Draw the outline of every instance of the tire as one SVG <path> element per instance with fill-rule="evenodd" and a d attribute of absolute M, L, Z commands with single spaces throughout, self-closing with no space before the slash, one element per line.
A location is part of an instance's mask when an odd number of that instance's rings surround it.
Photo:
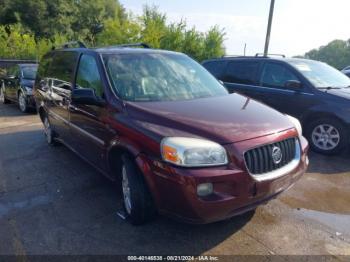
<path fill-rule="evenodd" d="M 48 117 L 45 115 L 43 119 L 44 128 L 44 132 L 48 145 L 52 146 L 56 146 L 59 145 L 59 144 L 55 138 L 56 138 L 56 135 L 54 131 L 53 130 Z"/>
<path fill-rule="evenodd" d="M 5 87 L 3 82 L 0 88 L 0 103 L 5 104 L 9 104 L 10 102 L 7 98 L 6 100 L 5 93 Z"/>
<path fill-rule="evenodd" d="M 156 211 L 153 200 L 142 174 L 141 173 L 133 160 L 127 155 L 122 155 L 122 167 L 121 171 L 122 181 L 122 192 L 124 208 L 130 222 L 134 225 L 140 225 L 145 223 L 153 219 L 156 215 Z"/>
<path fill-rule="evenodd" d="M 327 118 L 323 118 L 314 121 L 309 124 L 306 129 L 306 135 L 310 145 L 311 149 L 316 152 L 327 155 L 334 155 L 338 154 L 346 147 L 347 143 L 347 133 L 346 129 L 343 124 L 339 121 L 335 119 Z"/>
<path fill-rule="evenodd" d="M 25 95 L 21 90 L 18 95 L 18 104 L 19 108 L 22 113 L 26 113 L 30 111 L 29 110 L 27 102 Z"/>

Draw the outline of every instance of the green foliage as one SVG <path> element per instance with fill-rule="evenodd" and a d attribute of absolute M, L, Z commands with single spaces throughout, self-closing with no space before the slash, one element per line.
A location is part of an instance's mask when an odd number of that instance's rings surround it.
<path fill-rule="evenodd" d="M 113 19 L 107 19 L 104 23 L 104 30 L 97 35 L 96 42 L 98 46 L 103 46 L 116 45 L 126 43 L 134 43 L 140 41 L 141 27 L 135 20 L 131 15 L 126 15 L 127 19 L 118 16 Z"/>
<path fill-rule="evenodd" d="M 210 58 L 224 55 L 225 51 L 223 44 L 225 32 L 216 25 L 206 32 L 200 32 L 194 27 L 189 29 L 185 20 L 175 23 L 168 23 L 166 14 L 162 13 L 154 6 L 145 6 L 142 15 L 138 16 L 126 12 L 125 8 L 116 0 L 1 0 L 0 5 L 0 58 L 25 58 L 32 59 L 39 58 L 54 46 L 59 46 L 64 42 L 74 40 L 82 40 L 91 46 L 105 46 L 126 43 L 144 42 L 152 47 L 183 52 L 200 61 Z"/>
<path fill-rule="evenodd" d="M 20 25 L 10 25 L 7 30 L 4 26 L 0 26 L 0 58 L 25 59 L 38 59 L 50 50 L 54 46 L 59 46 L 68 41 L 65 36 L 57 34 L 53 36 L 51 40 L 44 38 L 40 39 L 36 39 L 33 33 L 26 31 L 24 31 Z M 10 33 L 7 33 L 9 29 Z"/>
<path fill-rule="evenodd" d="M 325 62 L 335 67 L 340 70 L 349 65 L 350 65 L 350 40 L 346 41 L 340 40 L 334 40 L 327 45 L 310 51 L 305 54 L 305 58 L 321 61 Z"/>

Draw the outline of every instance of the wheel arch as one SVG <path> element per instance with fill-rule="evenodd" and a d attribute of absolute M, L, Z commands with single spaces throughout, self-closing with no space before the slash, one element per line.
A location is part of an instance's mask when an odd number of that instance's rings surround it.
<path fill-rule="evenodd" d="M 307 129 L 309 124 L 318 119 L 327 118 L 334 119 L 338 121 L 345 126 L 346 126 L 346 123 L 339 117 L 335 114 L 330 112 L 312 112 L 302 117 L 301 121 L 303 128 Z"/>
<path fill-rule="evenodd" d="M 141 153 L 140 149 L 131 143 L 120 138 L 115 138 L 110 144 L 110 145 L 107 150 L 107 162 L 108 168 L 112 176 L 116 178 L 120 177 L 121 173 L 121 167 L 122 155 L 126 154 L 132 158 L 132 159 L 136 159 L 139 154 Z"/>
<path fill-rule="evenodd" d="M 38 113 L 40 118 L 42 122 L 44 122 L 44 118 L 47 114 L 47 113 L 43 106 L 40 106 L 38 109 Z"/>
<path fill-rule="evenodd" d="M 107 149 L 107 163 L 109 172 L 118 184 L 121 180 L 122 155 L 126 154 L 131 157 L 134 161 L 135 165 L 137 166 L 145 181 L 150 193 L 155 201 L 156 205 L 158 205 L 158 194 L 157 189 L 148 159 L 147 155 L 143 153 L 141 149 L 129 141 L 124 141 L 119 138 L 111 142 L 111 146 Z"/>
<path fill-rule="evenodd" d="M 17 89 L 17 93 L 15 94 L 17 94 L 17 98 L 18 98 L 20 93 L 23 92 L 24 94 L 24 91 L 22 85 L 21 87 Z"/>

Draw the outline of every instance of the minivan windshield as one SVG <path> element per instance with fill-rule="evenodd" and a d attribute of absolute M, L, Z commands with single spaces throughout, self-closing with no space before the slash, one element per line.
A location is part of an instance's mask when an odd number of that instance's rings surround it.
<path fill-rule="evenodd" d="M 136 53 L 134 54 L 107 54 L 103 56 L 104 61 L 110 81 L 113 86 L 124 100 L 140 102 L 143 101 L 170 101 L 185 100 L 224 95 L 228 94 L 227 90 L 209 73 L 199 64 L 185 55 L 177 54 L 149 53 Z"/>
<path fill-rule="evenodd" d="M 25 68 L 24 66 L 22 70 L 23 72 L 23 77 L 24 79 L 35 80 L 36 76 L 37 68 L 36 66 L 25 66 Z"/>
<path fill-rule="evenodd" d="M 350 87 L 350 79 L 345 75 L 336 69 L 332 67 L 325 63 L 320 62 L 311 60 L 297 60 L 288 62 L 294 67 L 302 74 L 317 88 L 335 88 Z"/>

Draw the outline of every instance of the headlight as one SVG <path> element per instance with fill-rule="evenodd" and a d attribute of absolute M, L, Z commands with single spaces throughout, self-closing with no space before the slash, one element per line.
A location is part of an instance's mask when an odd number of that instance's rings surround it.
<path fill-rule="evenodd" d="M 301 137 L 302 135 L 302 128 L 301 124 L 299 120 L 289 115 L 286 115 L 289 119 L 294 125 L 297 131 L 299 136 Z"/>
<path fill-rule="evenodd" d="M 178 137 L 167 137 L 162 140 L 161 147 L 161 152 L 163 160 L 180 166 L 189 167 L 212 166 L 224 165 L 228 163 L 227 154 L 225 149 L 220 145 L 214 142 L 206 140 L 194 138 Z"/>
<path fill-rule="evenodd" d="M 26 92 L 26 94 L 31 95 L 33 92 L 33 88 L 26 86 L 24 86 L 24 88 Z"/>

